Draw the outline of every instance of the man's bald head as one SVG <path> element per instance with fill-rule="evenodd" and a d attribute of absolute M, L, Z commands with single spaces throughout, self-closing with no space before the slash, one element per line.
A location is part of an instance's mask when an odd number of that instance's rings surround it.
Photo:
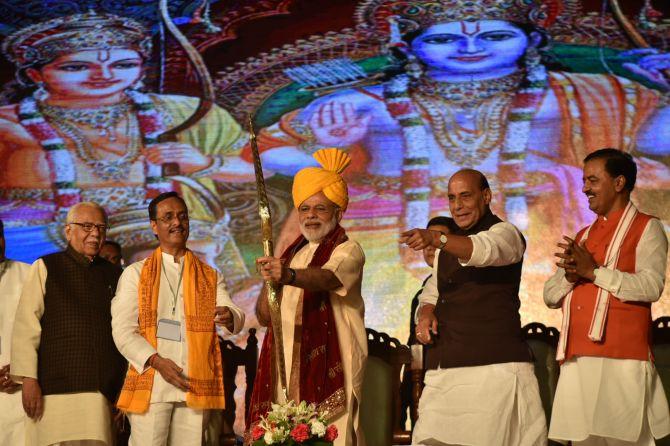
<path fill-rule="evenodd" d="M 452 216 L 457 225 L 462 229 L 469 229 L 479 222 L 484 215 L 489 211 L 489 206 L 491 199 L 491 192 L 487 178 L 480 172 L 473 169 L 462 169 L 457 172 L 449 179 L 448 188 L 448 193 L 449 205 Z"/>
<path fill-rule="evenodd" d="M 72 206 L 68 211 L 66 218 L 66 225 L 74 221 L 77 221 L 78 217 L 83 213 L 89 213 L 86 211 L 95 211 L 99 212 L 106 224 L 108 221 L 108 217 L 106 212 L 104 208 L 98 204 L 94 202 L 81 202 Z"/>
<path fill-rule="evenodd" d="M 488 181 L 482 172 L 478 171 L 478 170 L 466 168 L 467 169 L 462 169 L 453 174 L 449 180 L 450 184 L 454 179 L 467 178 L 467 181 L 473 181 L 479 185 L 480 190 L 490 189 Z"/>

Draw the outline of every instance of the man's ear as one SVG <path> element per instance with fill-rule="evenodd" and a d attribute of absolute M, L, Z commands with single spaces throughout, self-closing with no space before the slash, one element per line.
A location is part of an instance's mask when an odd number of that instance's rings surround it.
<path fill-rule="evenodd" d="M 483 194 L 485 203 L 487 206 L 490 205 L 490 204 L 492 200 L 492 193 L 490 188 L 485 188 L 482 192 Z"/>
<path fill-rule="evenodd" d="M 622 175 L 617 176 L 614 181 L 615 190 L 617 193 L 621 193 L 626 187 L 626 178 Z"/>
<path fill-rule="evenodd" d="M 70 242 L 72 237 L 71 230 L 72 232 L 71 226 L 70 224 L 66 224 L 64 228 L 64 233 L 67 241 Z"/>
<path fill-rule="evenodd" d="M 343 217 L 343 211 L 342 209 L 338 207 L 336 210 L 336 215 L 337 223 L 339 224 L 341 221 Z"/>
<path fill-rule="evenodd" d="M 156 237 L 158 236 L 157 231 L 157 221 L 153 220 L 150 220 L 150 224 L 153 232 Z"/>

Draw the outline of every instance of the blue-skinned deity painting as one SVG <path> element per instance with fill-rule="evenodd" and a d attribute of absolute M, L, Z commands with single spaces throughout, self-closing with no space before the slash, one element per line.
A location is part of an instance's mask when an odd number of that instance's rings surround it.
<path fill-rule="evenodd" d="M 411 299 L 430 270 L 418 253 L 400 248 L 398 237 L 406 228 L 425 227 L 431 216 L 449 215 L 447 180 L 461 168 L 476 168 L 486 175 L 493 191 L 493 212 L 522 229 L 527 245 L 520 293 L 522 322 L 536 321 L 556 326 L 561 315 L 542 303 L 543 282 L 553 273 L 556 243 L 595 219 L 582 192 L 582 160 L 588 153 L 608 146 L 631 152 L 639 168 L 633 199 L 640 209 L 670 222 L 670 101 L 670 25 L 651 7 L 641 10 L 633 24 L 638 40 L 632 40 L 613 13 L 587 13 L 576 0 L 360 0 L 349 29 L 323 29 L 323 33 L 298 41 L 278 41 L 275 50 L 245 48 L 245 57 L 235 61 L 225 45 L 245 40 L 244 34 L 230 31 L 231 23 L 261 23 L 267 17 L 292 14 L 283 1 L 254 2 L 246 9 L 222 1 L 167 1 L 169 14 L 209 65 L 214 97 L 208 98 L 194 87 L 195 72 L 168 34 L 154 1 L 121 2 L 30 2 L 0 2 L 4 62 L 0 100 L 0 217 L 4 221 L 9 257 L 29 261 L 65 246 L 60 230 L 68 207 L 79 200 L 99 201 L 111 213 L 108 237 L 121 242 L 128 261 L 140 259 L 156 246 L 146 214 L 147 199 L 165 189 L 181 191 L 191 209 L 191 249 L 224 271 L 237 300 L 251 316 L 261 283 L 252 263 L 261 250 L 254 177 L 245 121 L 253 115 L 274 216 L 278 252 L 300 231 L 290 195 L 291 178 L 300 168 L 316 165 L 312 153 L 322 147 L 340 147 L 354 160 L 345 173 L 351 201 L 342 223 L 351 238 L 361 243 L 366 254 L 363 290 L 366 306 L 366 325 L 405 340 Z M 212 98 L 210 110 L 170 140 L 161 134 L 188 121 L 200 108 Z M 653 307 L 656 315 L 670 313 L 664 299 Z M 231 63 L 221 68 L 219 56 Z"/>

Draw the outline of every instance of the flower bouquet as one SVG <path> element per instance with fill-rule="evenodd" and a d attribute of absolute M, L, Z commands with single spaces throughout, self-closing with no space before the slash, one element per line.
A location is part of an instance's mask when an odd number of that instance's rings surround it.
<path fill-rule="evenodd" d="M 271 445 L 286 446 L 308 445 L 313 446 L 331 446 L 338 435 L 336 425 L 327 426 L 326 420 L 327 412 L 318 413 L 314 404 L 308 404 L 304 401 L 297 405 L 292 400 L 283 405 L 273 404 L 272 409 L 266 416 L 262 417 L 257 425 L 253 427 L 251 434 L 254 446 L 267 446 Z"/>

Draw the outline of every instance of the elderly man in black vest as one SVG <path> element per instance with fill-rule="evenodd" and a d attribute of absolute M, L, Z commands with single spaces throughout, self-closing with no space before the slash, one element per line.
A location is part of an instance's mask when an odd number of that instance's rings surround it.
<path fill-rule="evenodd" d="M 12 339 L 11 374 L 14 379 L 23 383 L 23 406 L 30 420 L 26 430 L 27 444 L 40 446 L 55 444 L 111 444 L 111 408 L 120 390 L 126 366 L 125 360 L 116 349 L 112 336 L 110 307 L 121 269 L 98 256 L 108 228 L 107 216 L 103 208 L 93 202 L 82 202 L 72 207 L 67 215 L 65 229 L 68 245 L 65 251 L 44 256 L 32 264 L 25 282 L 16 314 Z"/>
<path fill-rule="evenodd" d="M 450 235 L 424 229 L 413 229 L 402 234 L 400 241 L 417 251 L 431 245 L 440 250 L 433 263 L 434 274 L 424 288 L 417 313 L 416 337 L 420 342 L 427 344 L 425 388 L 419 403 L 419 418 L 414 431 L 412 444 L 489 446 L 494 445 L 534 446 L 547 444 L 546 422 L 533 369 L 531 352 L 521 337 L 518 296 L 525 242 L 518 228 L 494 215 L 489 208 L 492 195 L 488 182 L 481 172 L 464 168 L 449 179 L 448 192 L 450 211 L 459 229 Z"/>

